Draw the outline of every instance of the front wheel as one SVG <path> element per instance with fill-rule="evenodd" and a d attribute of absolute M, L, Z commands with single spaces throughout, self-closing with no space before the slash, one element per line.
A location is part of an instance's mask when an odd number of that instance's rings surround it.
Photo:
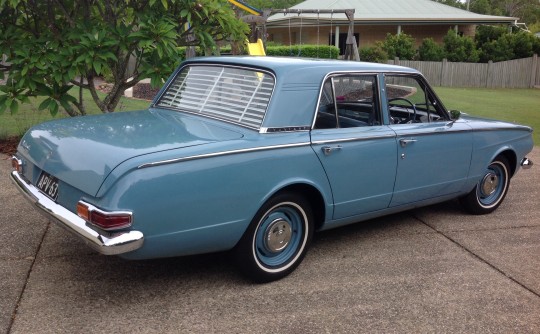
<path fill-rule="evenodd" d="M 240 270 L 255 282 L 270 282 L 284 277 L 293 271 L 303 259 L 313 235 L 313 216 L 309 203 L 302 197 L 294 193 L 282 193 L 271 198 L 259 209 L 235 250 L 236 259 Z"/>
<path fill-rule="evenodd" d="M 485 170 L 482 177 L 473 190 L 467 195 L 461 198 L 460 200 L 463 206 L 470 212 L 477 215 L 490 213 L 496 209 L 502 202 L 505 197 L 508 190 L 510 180 L 509 165 L 507 159 L 503 156 L 498 156 Z"/>

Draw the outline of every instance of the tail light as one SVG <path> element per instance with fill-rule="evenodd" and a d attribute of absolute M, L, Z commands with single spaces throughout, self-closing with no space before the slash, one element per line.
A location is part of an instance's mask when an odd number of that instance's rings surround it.
<path fill-rule="evenodd" d="M 106 211 L 99 209 L 94 206 L 83 201 L 79 201 L 77 205 L 77 214 L 88 222 L 104 230 L 110 231 L 111 230 L 116 230 L 126 228 L 131 226 L 132 222 L 132 213 L 128 211 Z"/>
<path fill-rule="evenodd" d="M 14 155 L 11 159 L 11 163 L 13 170 L 18 172 L 20 175 L 23 171 L 23 161 L 15 156 Z"/>

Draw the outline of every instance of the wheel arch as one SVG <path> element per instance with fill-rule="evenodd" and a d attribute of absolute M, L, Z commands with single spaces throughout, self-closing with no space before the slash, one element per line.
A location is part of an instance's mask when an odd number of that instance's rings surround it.
<path fill-rule="evenodd" d="M 508 162 L 509 163 L 510 171 L 510 178 L 514 175 L 517 170 L 517 156 L 515 152 L 511 149 L 510 148 L 506 148 L 497 154 L 495 158 L 491 160 L 493 161 L 499 156 L 504 156 Z"/>
<path fill-rule="evenodd" d="M 314 226 L 315 230 L 319 230 L 323 226 L 325 219 L 326 211 L 326 207 L 324 199 L 321 193 L 317 188 L 312 185 L 304 183 L 294 183 L 296 184 L 291 184 L 284 187 L 275 192 L 272 196 L 286 192 L 290 192 L 298 194 L 304 197 L 309 203 L 313 214 L 314 222 Z"/>

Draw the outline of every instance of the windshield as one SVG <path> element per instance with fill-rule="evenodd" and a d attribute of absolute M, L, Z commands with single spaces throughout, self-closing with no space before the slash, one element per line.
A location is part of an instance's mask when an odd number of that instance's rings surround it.
<path fill-rule="evenodd" d="M 220 119 L 253 128 L 260 128 L 274 87 L 274 77 L 267 73 L 249 69 L 210 65 L 194 65 L 184 67 L 176 77 L 174 81 L 167 89 L 158 102 L 157 106 L 179 109 L 189 112 Z"/>

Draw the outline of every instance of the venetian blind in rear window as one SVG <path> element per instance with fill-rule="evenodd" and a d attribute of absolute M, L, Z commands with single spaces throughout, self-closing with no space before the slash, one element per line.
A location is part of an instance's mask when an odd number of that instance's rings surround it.
<path fill-rule="evenodd" d="M 247 69 L 218 66 L 197 65 L 184 67 L 174 81 L 168 88 L 159 101 L 158 106 L 170 107 L 219 119 L 240 124 L 252 128 L 260 128 L 274 87 L 274 77 L 268 73 Z"/>

